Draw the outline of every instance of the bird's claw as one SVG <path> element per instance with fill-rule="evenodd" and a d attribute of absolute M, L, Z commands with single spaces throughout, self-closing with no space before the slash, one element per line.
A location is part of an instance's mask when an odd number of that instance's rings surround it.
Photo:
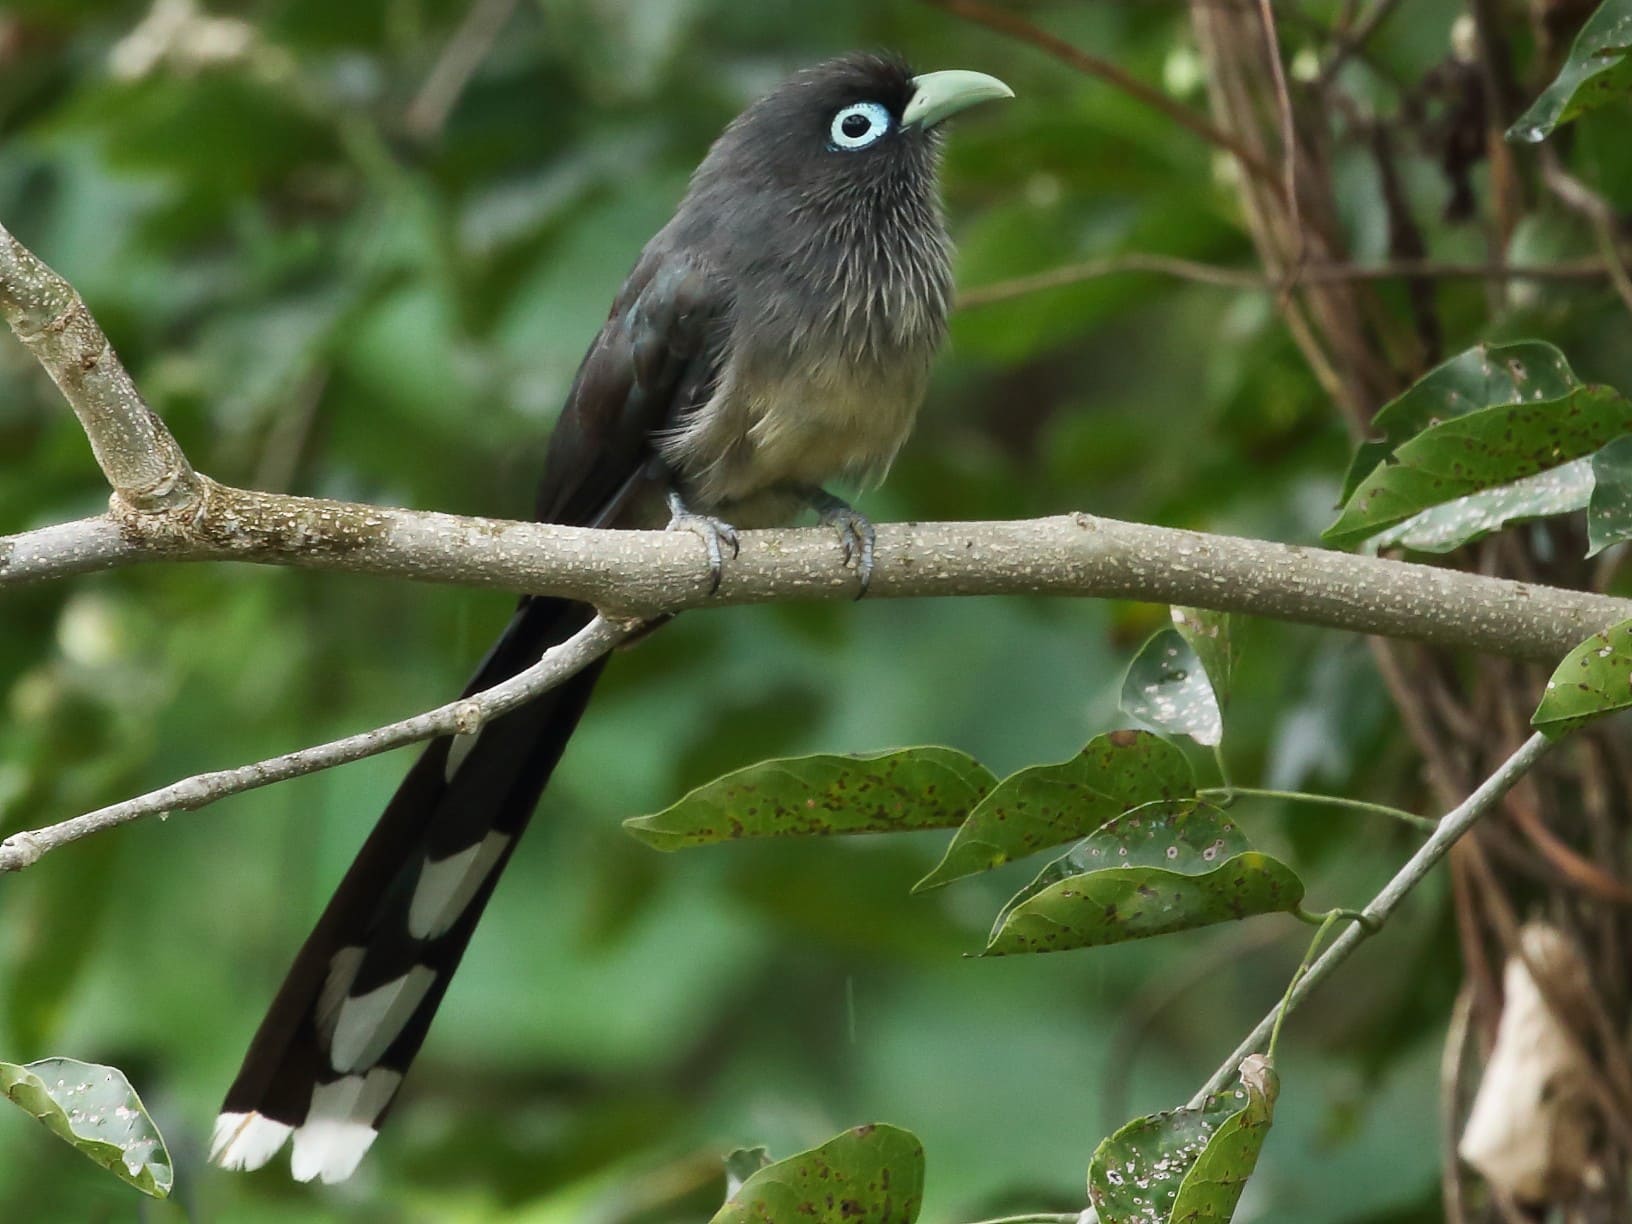
<path fill-rule="evenodd" d="M 859 580 L 858 599 L 867 594 L 874 566 L 876 531 L 869 519 L 849 506 L 840 504 L 822 509 L 818 520 L 822 525 L 834 528 L 838 533 L 842 550 L 844 565 L 855 567 Z"/>
<path fill-rule="evenodd" d="M 688 531 L 699 536 L 704 542 L 708 558 L 710 578 L 709 595 L 717 593 L 723 577 L 725 551 L 728 547 L 733 560 L 740 554 L 740 543 L 737 531 L 734 527 L 720 519 L 690 511 L 678 494 L 670 493 L 667 500 L 671 515 L 666 531 Z"/>

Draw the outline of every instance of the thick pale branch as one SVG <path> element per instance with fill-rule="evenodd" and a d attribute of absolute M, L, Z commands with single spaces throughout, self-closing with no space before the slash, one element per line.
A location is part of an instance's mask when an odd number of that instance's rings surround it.
<path fill-rule="evenodd" d="M 182 451 L 161 420 L 149 408 L 76 291 L 0 226 L 0 311 L 18 337 L 51 376 L 78 417 L 107 480 L 125 500 L 142 510 L 184 505 L 197 495 L 195 476 Z"/>
<path fill-rule="evenodd" d="M 702 547 L 689 533 L 613 531 L 446 515 L 228 489 L 201 477 L 202 497 L 186 512 L 141 515 L 116 502 L 113 516 L 0 539 L 0 587 L 148 559 L 250 561 L 570 597 L 630 618 L 711 605 L 850 598 L 857 592 L 855 574 L 842 566 L 833 535 L 822 529 L 748 532 L 716 595 L 710 597 Z M 1632 617 L 1632 601 L 1591 593 L 1517 583 L 1448 569 L 1268 542 L 1143 525 L 1079 514 L 1026 521 L 881 525 L 870 598 L 1046 593 L 1174 603 L 1473 649 L 1504 656 L 1554 661 L 1591 633 Z"/>
<path fill-rule="evenodd" d="M 1434 833 L 1362 911 L 1363 920 L 1346 928 L 1290 990 L 1284 1006 L 1288 1010 L 1296 1007 L 1370 935 L 1374 934 L 1459 839 L 1535 766 L 1553 742 L 1536 732 L 1460 805 L 1440 819 Z M 1268 1041 L 1281 1008 L 1273 1008 L 1196 1094 L 1190 1104 L 1198 1107 L 1208 1095 L 1220 1091 L 1232 1081 L 1242 1061 Z"/>
<path fill-rule="evenodd" d="M 46 853 L 81 838 L 150 815 L 200 808 L 223 798 L 302 775 L 313 773 L 437 736 L 475 732 L 492 719 L 561 684 L 629 636 L 640 625 L 597 618 L 570 639 L 546 652 L 539 662 L 494 687 L 387 726 L 240 767 L 196 775 L 157 790 L 39 829 L 15 834 L 0 843 L 0 873 L 27 868 Z"/>

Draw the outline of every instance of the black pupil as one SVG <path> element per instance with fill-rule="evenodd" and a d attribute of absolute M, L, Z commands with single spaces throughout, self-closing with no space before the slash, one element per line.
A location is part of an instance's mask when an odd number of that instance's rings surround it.
<path fill-rule="evenodd" d="M 872 127 L 873 121 L 867 115 L 860 113 L 853 113 L 844 117 L 841 123 L 841 130 L 846 137 L 853 139 L 859 139 L 868 133 Z"/>

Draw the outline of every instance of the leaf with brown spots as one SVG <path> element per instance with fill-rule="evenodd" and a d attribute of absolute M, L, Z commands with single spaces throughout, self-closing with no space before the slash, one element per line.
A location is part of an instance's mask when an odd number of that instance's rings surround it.
<path fill-rule="evenodd" d="M 925 1152 L 913 1133 L 887 1124 L 872 1124 L 845 1131 L 820 1146 L 758 1169 L 735 1191 L 709 1224 L 886 1224 L 915 1224 L 922 1202 Z"/>
<path fill-rule="evenodd" d="M 1553 486 L 1532 479 L 1589 455 L 1617 437 L 1632 431 L 1632 403 L 1610 388 L 1582 384 L 1555 347 L 1541 342 L 1524 341 L 1508 345 L 1475 347 L 1436 368 L 1379 413 L 1376 422 L 1385 438 L 1362 445 L 1346 479 L 1341 516 L 1323 535 L 1328 545 L 1349 546 L 1434 508 L 1505 486 L 1514 486 L 1494 506 L 1464 499 L 1461 512 L 1446 511 L 1452 521 L 1431 523 L 1435 549 L 1442 551 L 1500 526 L 1502 521 L 1548 513 L 1560 500 Z"/>
<path fill-rule="evenodd" d="M 1029 768 L 1010 776 L 988 794 L 959 829 L 940 864 L 913 888 L 917 893 L 1085 836 L 1127 810 L 1158 800 L 1176 800 L 1195 796 L 1194 777 L 1187 760 L 1175 745 L 1148 731 L 1124 730 L 1097 736 L 1072 760 Z"/>
<path fill-rule="evenodd" d="M 625 820 L 625 828 L 650 846 L 664 851 L 737 839 L 888 832 L 955 827 L 963 822 L 997 780 L 986 768 L 962 752 L 942 747 L 916 747 L 869 755 L 821 755 L 765 761 L 728 774 L 698 788 L 659 813 Z"/>
<path fill-rule="evenodd" d="M 1533 727 L 1551 737 L 1558 737 L 1596 718 L 1632 707 L 1632 621 L 1626 621 L 1592 636 L 1571 651 L 1553 672 L 1543 697 L 1531 720 Z"/>
<path fill-rule="evenodd" d="M 1255 850 L 1222 809 L 1197 799 L 1151 803 L 1117 817 L 1050 864 L 1000 911 L 983 956 L 1061 951 L 1155 936 L 1268 913 L 1296 911 L 1304 896 L 1303 882 L 1288 866 Z"/>

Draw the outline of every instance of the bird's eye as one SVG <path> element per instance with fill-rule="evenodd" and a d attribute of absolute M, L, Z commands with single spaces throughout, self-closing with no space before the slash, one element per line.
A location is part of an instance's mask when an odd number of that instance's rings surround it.
<path fill-rule="evenodd" d="M 891 114 L 885 106 L 875 102 L 859 102 L 844 107 L 835 114 L 830 127 L 830 149 L 849 151 L 862 149 L 872 145 L 887 133 L 891 124 Z"/>

